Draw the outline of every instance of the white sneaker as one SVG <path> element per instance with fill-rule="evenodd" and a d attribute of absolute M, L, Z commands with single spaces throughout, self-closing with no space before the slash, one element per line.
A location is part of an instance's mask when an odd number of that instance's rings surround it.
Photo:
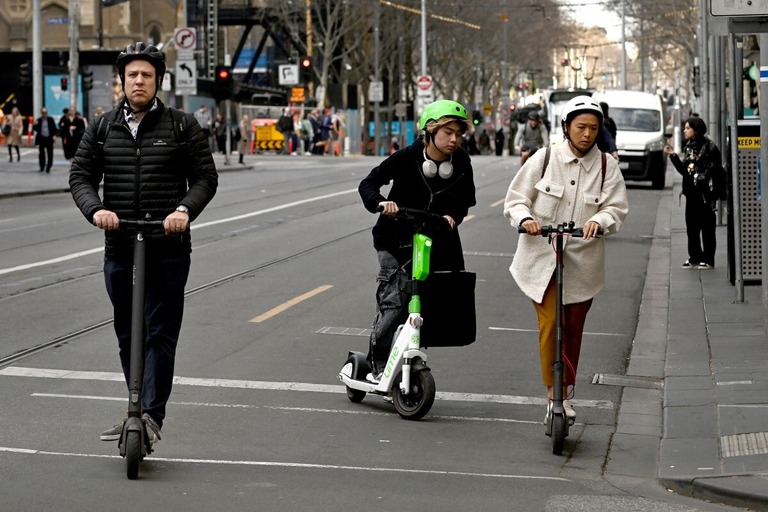
<path fill-rule="evenodd" d="M 575 421 L 576 415 L 575 411 L 572 406 L 572 405 L 569 400 L 563 400 L 563 405 L 567 419 L 571 421 Z"/>

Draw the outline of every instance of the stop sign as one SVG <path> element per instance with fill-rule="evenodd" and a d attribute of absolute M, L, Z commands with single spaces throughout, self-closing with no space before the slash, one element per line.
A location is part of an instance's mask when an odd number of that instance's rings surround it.
<path fill-rule="evenodd" d="M 431 89 L 432 85 L 432 81 L 431 76 L 425 75 L 417 77 L 417 85 L 420 90 L 427 91 Z"/>

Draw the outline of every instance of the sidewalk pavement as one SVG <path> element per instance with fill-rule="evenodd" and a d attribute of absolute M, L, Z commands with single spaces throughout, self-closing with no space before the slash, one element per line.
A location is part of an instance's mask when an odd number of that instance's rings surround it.
<path fill-rule="evenodd" d="M 70 162 L 65 159 L 59 143 L 54 147 L 54 160 L 50 174 L 39 172 L 38 153 L 37 147 L 22 146 L 21 151 L 21 160 L 17 162 L 15 150 L 13 154 L 14 161 L 9 163 L 4 153 L 0 153 L 0 199 L 4 198 L 53 193 L 69 192 L 68 180 L 70 167 Z M 226 165 L 224 154 L 214 153 L 214 159 L 218 172 L 233 171 L 238 171 L 250 169 L 254 160 L 254 155 L 245 156 L 245 164 L 238 164 L 238 156 L 235 152 L 230 155 L 230 163 Z"/>
<path fill-rule="evenodd" d="M 727 230 L 725 226 L 717 226 L 716 268 L 709 270 L 684 269 L 680 267 L 688 257 L 683 207 L 677 203 L 682 181 L 670 164 L 666 181 L 674 186 L 665 190 L 659 206 L 636 333 L 624 385 L 617 427 L 606 467 L 606 478 L 626 482 L 626 478 L 655 478 L 660 485 L 681 495 L 738 507 L 768 511 L 768 336 L 763 328 L 762 285 L 744 286 L 744 301 L 737 303 L 736 288 L 731 285 L 727 271 Z"/>
<path fill-rule="evenodd" d="M 677 202 L 682 182 L 669 165 L 666 182 L 674 185 L 664 190 L 658 210 L 635 338 L 626 375 L 596 383 L 624 386 L 618 419 L 604 475 L 620 488 L 641 487 L 650 480 L 681 495 L 756 510 L 768 511 L 768 337 L 763 326 L 762 286 L 745 286 L 745 301 L 736 303 L 736 288 L 730 284 L 727 273 L 727 227 L 718 225 L 717 267 L 711 270 L 681 269 L 687 255 L 683 210 Z M 35 148 L 22 155 L 21 164 L 0 161 L 0 198 L 66 191 L 69 163 L 58 155 L 50 175 L 38 172 Z M 221 154 L 214 156 L 219 171 L 248 169 L 250 165 L 239 165 L 235 156 L 227 166 Z"/>

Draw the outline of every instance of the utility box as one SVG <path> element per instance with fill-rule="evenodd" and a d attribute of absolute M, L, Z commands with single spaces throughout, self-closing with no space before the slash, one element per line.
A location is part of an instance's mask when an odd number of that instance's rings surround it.
<path fill-rule="evenodd" d="M 761 282 L 762 276 L 762 245 L 761 228 L 762 221 L 760 179 L 760 119 L 745 119 L 738 121 L 737 127 L 738 141 L 738 191 L 740 203 L 739 209 L 741 229 L 741 256 L 742 276 L 745 284 L 755 284 Z"/>

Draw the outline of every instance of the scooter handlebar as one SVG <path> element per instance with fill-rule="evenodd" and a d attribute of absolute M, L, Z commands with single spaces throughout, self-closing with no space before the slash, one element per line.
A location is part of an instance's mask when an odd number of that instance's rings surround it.
<path fill-rule="evenodd" d="M 575 237 L 583 237 L 583 227 L 575 227 L 575 223 L 572 221 L 567 223 L 563 223 L 555 226 L 550 225 L 541 227 L 541 236 L 546 237 L 551 235 L 564 234 Z M 518 226 L 518 233 L 527 233 L 526 229 L 522 226 Z M 598 228 L 598 237 L 603 235 L 603 228 Z"/>
<path fill-rule="evenodd" d="M 119 219 L 119 228 L 117 229 L 124 230 L 150 232 L 156 232 L 163 231 L 164 220 L 143 220 L 123 219 Z"/>

